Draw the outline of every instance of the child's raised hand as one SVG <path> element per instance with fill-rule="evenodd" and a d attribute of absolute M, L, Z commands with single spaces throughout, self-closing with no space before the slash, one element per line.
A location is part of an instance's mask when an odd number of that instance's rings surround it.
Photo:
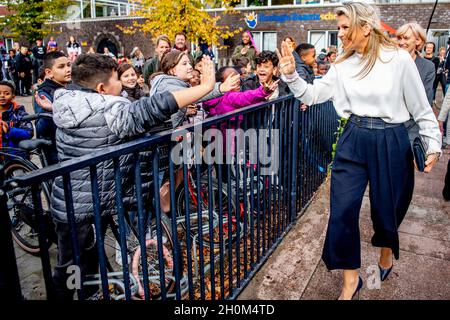
<path fill-rule="evenodd" d="M 209 87 L 211 91 L 212 89 L 213 91 L 215 84 L 215 71 L 214 64 L 209 56 L 204 56 L 202 60 L 202 68 L 201 81 L 201 85 L 205 85 Z"/>
<path fill-rule="evenodd" d="M 276 49 L 276 52 L 278 56 L 279 60 L 279 68 L 280 72 L 284 75 L 290 75 L 294 73 L 295 71 L 295 60 L 291 50 L 288 44 L 284 41 L 283 40 L 281 50 L 282 48 L 281 55 L 278 49 Z"/>
<path fill-rule="evenodd" d="M 225 80 L 220 86 L 220 90 L 222 93 L 239 90 L 240 88 L 240 75 L 239 76 L 238 74 L 227 77 Z"/>
<path fill-rule="evenodd" d="M 38 105 L 43 109 L 47 111 L 51 111 L 53 110 L 52 106 L 52 102 L 45 96 L 44 95 L 40 96 L 39 95 L 37 91 L 35 94 L 35 100 Z"/>
<path fill-rule="evenodd" d="M 192 104 L 187 106 L 187 113 L 186 111 L 187 116 L 193 116 L 197 114 L 197 106 L 194 104 Z"/>
<path fill-rule="evenodd" d="M 0 120 L 0 125 L 2 129 L 3 132 L 6 133 L 9 131 L 9 127 L 7 123 L 7 122 Z"/>
<path fill-rule="evenodd" d="M 267 93 L 272 93 L 278 88 L 278 84 L 280 80 L 276 80 L 278 81 L 275 81 L 270 84 L 265 84 L 265 83 L 263 84 L 264 88 L 264 91 Z"/>

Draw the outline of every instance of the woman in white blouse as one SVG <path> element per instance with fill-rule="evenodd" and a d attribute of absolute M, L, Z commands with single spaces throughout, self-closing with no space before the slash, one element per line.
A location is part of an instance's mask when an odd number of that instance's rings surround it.
<path fill-rule="evenodd" d="M 322 258 L 329 270 L 343 269 L 343 286 L 339 299 L 352 299 L 364 284 L 358 274 L 361 265 L 359 227 L 359 213 L 366 186 L 370 182 L 371 215 L 374 231 L 372 244 L 380 249 L 379 269 L 381 281 L 386 279 L 393 267 L 393 257 L 399 258 L 398 228 L 406 213 L 410 203 L 414 186 L 414 173 L 413 156 L 404 122 L 408 121 L 411 115 L 420 127 L 420 133 L 427 146 L 427 156 L 425 172 L 429 172 L 438 160 L 441 153 L 441 136 L 436 119 L 429 105 L 422 82 L 413 60 L 407 52 L 398 48 L 380 29 L 380 20 L 376 7 L 364 3 L 350 2 L 337 9 L 338 35 L 343 44 L 343 52 L 322 79 L 318 79 L 311 85 L 302 80 L 295 71 L 295 61 L 287 45 L 283 43 L 280 64 L 283 80 L 287 82 L 294 95 L 307 105 L 314 105 L 331 99 L 339 115 L 350 119 L 339 141 L 333 165 L 330 197 L 331 211 Z"/>

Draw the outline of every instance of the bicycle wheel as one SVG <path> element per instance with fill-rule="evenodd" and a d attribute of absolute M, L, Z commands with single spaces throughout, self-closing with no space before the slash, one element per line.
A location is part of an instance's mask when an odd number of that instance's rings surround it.
<path fill-rule="evenodd" d="M 209 197 L 209 186 L 208 179 L 202 177 L 200 189 L 202 226 L 203 243 L 206 247 L 210 247 L 209 218 L 209 210 L 212 209 L 213 223 L 213 243 L 215 248 L 220 245 L 219 217 L 220 205 L 222 208 L 222 241 L 227 242 L 229 235 L 228 230 L 231 226 L 232 232 L 232 241 L 235 240 L 237 231 L 236 216 L 236 208 L 235 197 L 231 197 L 231 212 L 229 212 L 229 200 L 226 184 L 223 183 L 220 191 L 216 178 L 212 178 L 212 195 Z M 197 187 L 195 186 L 188 191 L 189 200 L 190 224 L 189 232 L 191 237 L 198 239 L 199 232 L 197 196 Z M 185 232 L 187 232 L 185 220 L 186 207 L 184 183 L 177 188 L 175 193 L 177 221 L 182 227 Z M 232 222 L 228 225 L 229 213 L 231 213 Z M 219 204 L 219 196 L 221 192 L 222 202 Z"/>
<path fill-rule="evenodd" d="M 38 238 L 38 221 L 34 211 L 34 207 L 32 197 L 31 187 L 18 187 L 7 192 L 8 198 L 8 209 L 12 226 L 12 236 L 15 242 L 25 251 L 32 254 L 39 254 L 40 250 Z M 56 241 L 54 226 L 50 214 L 50 186 L 44 181 L 39 188 L 41 195 L 42 207 L 47 231 L 46 240 L 49 248 L 51 243 Z M 37 169 L 18 161 L 12 161 L 5 166 L 4 173 L 7 180 L 15 178 Z"/>
<path fill-rule="evenodd" d="M 156 224 L 156 218 L 153 218 L 149 229 L 146 234 L 146 257 L 147 269 L 149 280 L 150 299 L 160 299 L 162 294 L 161 290 L 162 286 L 160 280 L 160 268 L 159 255 L 158 240 Z M 163 262 L 162 262 L 164 273 L 166 294 L 174 293 L 175 287 L 175 264 L 176 262 L 173 255 L 174 245 L 170 219 L 163 212 L 161 215 L 161 227 L 162 233 L 161 237 L 162 245 L 161 252 L 162 250 Z M 143 269 L 141 253 L 141 248 L 138 242 L 132 257 L 131 268 L 132 266 L 132 274 L 137 280 L 139 288 L 138 291 L 140 298 L 145 299 L 145 293 L 142 277 L 143 273 Z M 137 237 L 136 231 L 134 231 L 134 236 Z"/>
<path fill-rule="evenodd" d="M 161 299 L 160 269 L 158 250 L 158 241 L 156 225 L 156 218 L 153 218 L 146 231 L 146 253 L 147 269 L 149 280 L 149 286 L 151 299 Z M 126 219 L 128 231 L 127 238 L 127 254 L 132 274 L 137 281 L 138 288 L 137 293 L 137 298 L 145 299 L 143 279 L 141 251 L 139 240 L 138 226 L 136 220 L 131 218 L 129 214 L 126 214 Z M 165 282 L 165 288 L 167 294 L 173 293 L 175 289 L 175 276 L 174 267 L 176 262 L 173 257 L 173 241 L 170 218 L 163 214 L 161 215 L 162 247 Z M 113 247 L 117 255 L 120 251 L 117 217 L 111 221 L 112 234 L 107 233 L 106 237 L 111 239 L 104 243 Z M 114 269 L 108 260 L 108 268 L 111 272 Z M 180 265 L 180 271 L 182 266 Z"/>

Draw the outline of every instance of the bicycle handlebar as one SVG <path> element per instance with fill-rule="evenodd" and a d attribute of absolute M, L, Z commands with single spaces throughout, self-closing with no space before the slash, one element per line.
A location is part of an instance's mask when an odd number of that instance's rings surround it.
<path fill-rule="evenodd" d="M 34 121 L 43 118 L 48 119 L 52 119 L 53 117 L 54 116 L 50 113 L 41 113 L 37 114 L 33 114 L 25 116 L 21 119 L 18 121 Z"/>

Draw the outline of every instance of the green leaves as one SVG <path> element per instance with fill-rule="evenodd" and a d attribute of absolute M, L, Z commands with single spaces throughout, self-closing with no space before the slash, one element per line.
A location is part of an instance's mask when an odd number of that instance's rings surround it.
<path fill-rule="evenodd" d="M 30 43 L 39 38 L 43 38 L 50 34 L 53 30 L 48 22 L 63 20 L 69 6 L 76 3 L 72 0 L 24 0 L 20 1 L 10 0 L 6 0 L 6 5 L 9 11 L 13 14 L 2 17 L 0 17 L 0 31 L 11 36 L 25 36 L 30 42 Z"/>
<path fill-rule="evenodd" d="M 231 30 L 228 26 L 223 26 L 218 23 L 222 17 L 215 12 L 211 14 L 203 10 L 206 8 L 225 8 L 224 14 L 230 14 L 234 12 L 231 6 L 234 0 L 222 0 L 224 1 L 211 0 L 134 0 L 134 2 L 140 9 L 134 12 L 134 16 L 139 16 L 145 18 L 144 20 L 135 22 L 132 27 L 125 27 L 117 25 L 119 29 L 128 34 L 140 31 L 150 34 L 155 38 L 162 34 L 166 34 L 169 38 L 173 39 L 176 33 L 183 32 L 187 35 L 189 41 L 196 42 L 201 39 L 207 43 L 220 46 L 220 39 L 225 39 L 233 36 L 241 32 L 242 28 Z"/>

